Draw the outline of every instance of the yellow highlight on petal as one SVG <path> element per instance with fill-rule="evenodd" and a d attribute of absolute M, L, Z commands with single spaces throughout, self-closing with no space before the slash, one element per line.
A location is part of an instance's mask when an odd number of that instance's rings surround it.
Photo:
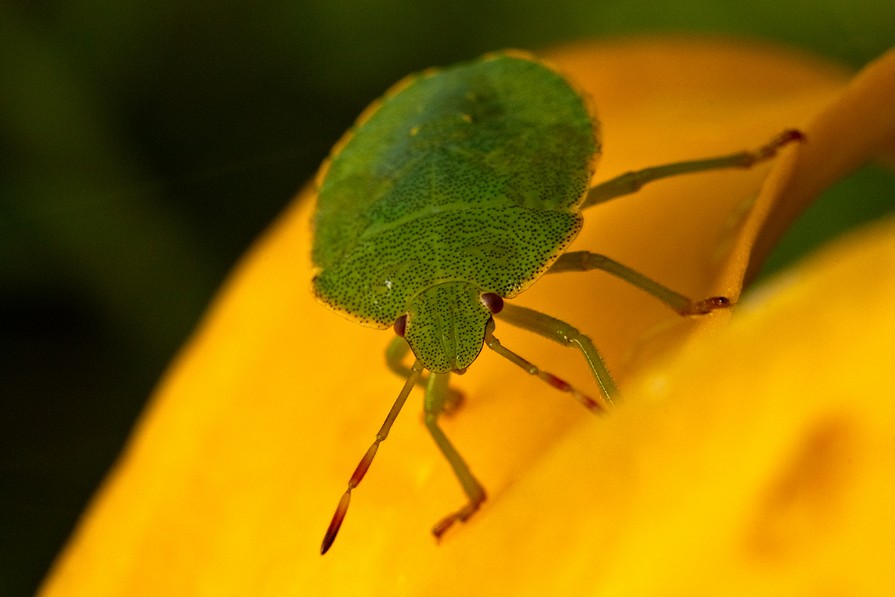
<path fill-rule="evenodd" d="M 654 370 L 627 387 L 628 404 L 599 438 L 582 431 L 591 450 L 619 450 L 606 464 L 615 470 L 606 474 L 626 480 L 609 488 L 623 505 L 624 528 L 612 545 L 606 576 L 592 586 L 610 594 L 839 595 L 887 594 L 895 584 L 895 511 L 891 506 L 895 497 L 895 384 L 890 373 L 895 348 L 895 271 L 889 265 L 895 252 L 895 219 L 830 248 L 821 256 L 773 281 L 740 309 L 724 332 L 686 348 L 660 370 Z M 558 450 L 563 459 L 582 448 L 571 435 Z M 641 447 L 621 444 L 630 430 L 637 429 Z M 588 517 L 581 525 L 596 532 L 603 523 Z M 625 572 L 636 569 L 648 571 L 647 578 Z"/>
<path fill-rule="evenodd" d="M 519 297 L 519 303 L 552 313 L 592 335 L 619 380 L 626 402 L 612 416 L 597 417 L 486 351 L 458 382 L 468 401 L 443 425 L 490 496 L 477 516 L 435 543 L 428 531 L 433 522 L 462 504 L 462 492 L 420 421 L 420 392 L 413 393 L 355 498 L 337 542 L 324 558 L 319 555 L 320 540 L 349 476 L 372 439 L 403 382 L 387 371 L 382 353 L 391 335 L 352 323 L 314 302 L 310 292 L 310 204 L 301 197 L 244 260 L 159 387 L 126 450 L 42 588 L 42 595 L 174 595 L 743 594 L 855 594 L 893 586 L 893 401 L 889 362 L 895 353 L 892 305 L 895 301 L 892 226 L 796 271 L 734 314 L 683 319 L 619 281 L 594 273 L 550 276 Z M 597 179 L 668 161 L 703 157 L 759 145 L 784 128 L 810 126 L 843 90 L 848 76 L 829 64 L 774 48 L 726 40 L 624 40 L 564 48 L 548 57 L 592 95 L 604 128 L 604 152 Z M 786 193 L 758 192 L 770 165 L 750 171 L 703 174 L 655 183 L 636 195 L 594 208 L 573 248 L 603 252 L 693 297 L 738 296 L 755 238 L 766 222 L 753 207 L 786 200 Z M 593 383 L 577 354 L 503 325 L 498 331 L 503 344 L 588 390 Z"/>

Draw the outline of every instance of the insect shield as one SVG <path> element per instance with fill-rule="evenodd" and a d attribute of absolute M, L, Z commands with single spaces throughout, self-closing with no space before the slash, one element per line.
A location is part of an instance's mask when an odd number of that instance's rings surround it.
<path fill-rule="evenodd" d="M 319 300 L 360 323 L 379 328 L 393 326 L 397 334 L 387 353 L 389 366 L 407 380 L 381 428 L 351 477 L 324 538 L 320 553 L 328 551 L 346 515 L 352 490 L 360 483 L 411 391 L 417 383 L 426 387 L 425 424 L 457 475 L 469 502 L 434 525 L 433 532 L 438 537 L 456 522 L 468 519 L 486 498 L 484 490 L 437 423 L 440 416 L 458 397 L 449 387 L 450 376 L 472 365 L 484 345 L 596 412 L 607 410 L 619 392 L 591 339 L 560 319 L 507 303 L 545 273 L 604 270 L 648 292 L 682 315 L 703 314 L 730 304 L 723 296 L 694 301 L 601 254 L 565 251 L 582 227 L 582 209 L 637 190 L 652 180 L 690 172 L 747 166 L 773 156 L 779 147 L 802 136 L 789 130 L 755 151 L 662 166 L 629 173 L 587 189 L 600 150 L 599 127 L 581 95 L 558 73 L 531 55 L 510 50 L 442 70 L 431 70 L 402 80 L 366 110 L 335 147 L 318 174 L 312 257 L 317 270 L 312 286 Z M 503 346 L 494 335 L 495 317 L 582 351 L 600 390 L 591 398 Z M 416 358 L 409 369 L 402 362 L 409 349 Z"/>

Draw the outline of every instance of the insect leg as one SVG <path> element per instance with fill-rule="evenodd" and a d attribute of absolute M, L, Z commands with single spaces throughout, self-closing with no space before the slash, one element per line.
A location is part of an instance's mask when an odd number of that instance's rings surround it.
<path fill-rule="evenodd" d="M 573 271 L 603 270 L 643 290 L 663 302 L 681 315 L 694 315 L 705 314 L 717 309 L 730 307 L 730 301 L 725 297 L 712 297 L 698 301 L 694 301 L 687 297 L 672 290 L 631 268 L 603 255 L 586 251 L 577 251 L 564 253 L 550 268 L 546 273 L 559 273 Z"/>
<path fill-rule="evenodd" d="M 403 362 L 404 357 L 410 352 L 410 347 L 406 340 L 400 336 L 396 336 L 390 343 L 386 350 L 386 361 L 390 370 L 403 379 L 405 379 L 410 375 L 411 371 Z M 445 404 L 445 413 L 450 414 L 454 412 L 459 408 L 463 401 L 463 396 L 462 392 L 453 388 L 447 388 L 448 395 Z M 426 387 L 427 379 L 426 375 L 421 375 L 417 380 L 416 384 L 422 387 Z"/>
<path fill-rule="evenodd" d="M 425 402 L 425 423 L 439 448 L 450 464 L 468 498 L 469 502 L 457 511 L 446 516 L 433 526 L 432 532 L 437 539 L 456 522 L 466 521 L 479 507 L 486 498 L 485 491 L 472 474 L 464 460 L 438 425 L 438 418 L 444 411 L 446 402 L 448 398 L 448 385 L 450 373 L 430 373 Z"/>
<path fill-rule="evenodd" d="M 370 446 L 348 481 L 348 486 L 339 503 L 325 534 L 321 547 L 321 555 L 326 553 L 334 541 L 346 514 L 350 501 L 351 492 L 362 480 L 369 468 L 378 450 L 379 444 L 386 439 L 391 427 L 423 370 L 423 366 L 419 361 L 415 361 L 406 380 L 404 385 L 376 436 L 374 441 Z"/>
<path fill-rule="evenodd" d="M 503 346 L 501 342 L 493 335 L 493 321 L 486 329 L 485 342 L 487 346 L 529 373 L 538 377 L 559 390 L 571 393 L 574 398 L 592 411 L 606 411 L 619 394 L 617 387 L 605 363 L 590 338 L 568 324 L 545 314 L 526 308 L 504 303 L 503 308 L 497 317 L 508 323 L 539 334 L 566 346 L 578 348 L 585 357 L 605 400 L 596 400 L 583 394 L 563 380 L 548 372 L 542 370 L 524 358 Z"/>
<path fill-rule="evenodd" d="M 581 209 L 610 200 L 623 195 L 634 193 L 647 183 L 660 179 L 683 174 L 730 168 L 749 168 L 755 164 L 773 158 L 779 149 L 790 142 L 803 140 L 804 136 L 799 130 L 789 129 L 779 134 L 764 145 L 752 151 L 744 151 L 719 157 L 673 163 L 626 173 L 602 183 L 590 189 L 582 205 Z"/>

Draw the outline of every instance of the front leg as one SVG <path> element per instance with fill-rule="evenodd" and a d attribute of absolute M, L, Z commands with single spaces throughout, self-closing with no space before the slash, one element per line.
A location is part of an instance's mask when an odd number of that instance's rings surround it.
<path fill-rule="evenodd" d="M 576 399 L 595 412 L 605 411 L 619 395 L 618 388 L 601 355 L 590 338 L 568 323 L 538 311 L 507 302 L 495 317 L 510 324 L 535 333 L 568 347 L 577 348 L 583 355 L 605 400 L 598 401 L 582 395 L 568 384 L 545 372 L 503 347 L 493 336 L 493 328 L 486 329 L 486 344 L 491 348 L 521 367 L 536 375 L 543 373 L 543 378 L 559 389 L 572 392 Z"/>

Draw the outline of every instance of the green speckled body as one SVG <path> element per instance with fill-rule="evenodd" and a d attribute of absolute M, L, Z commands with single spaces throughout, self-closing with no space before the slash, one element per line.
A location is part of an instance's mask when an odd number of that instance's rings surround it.
<path fill-rule="evenodd" d="M 557 72 L 528 56 L 507 52 L 439 71 L 429 71 L 402 81 L 363 114 L 354 128 L 340 142 L 318 176 L 318 202 L 314 222 L 313 260 L 318 270 L 313 282 L 316 296 L 337 310 L 369 326 L 388 327 L 401 315 L 408 315 L 406 338 L 423 365 L 434 373 L 463 369 L 473 361 L 482 347 L 485 326 L 491 314 L 478 298 L 485 292 L 511 298 L 526 288 L 558 258 L 580 230 L 582 219 L 577 209 L 590 181 L 598 148 L 596 125 L 581 96 Z"/>

